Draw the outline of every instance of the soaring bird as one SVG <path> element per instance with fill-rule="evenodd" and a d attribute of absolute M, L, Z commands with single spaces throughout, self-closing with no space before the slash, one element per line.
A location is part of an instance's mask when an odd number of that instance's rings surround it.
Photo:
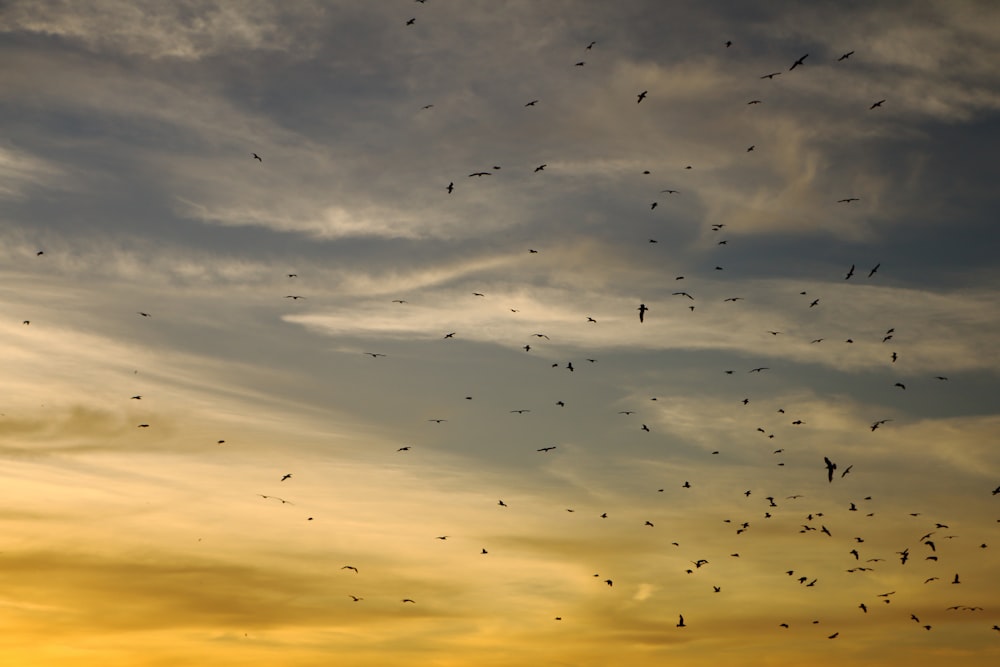
<path fill-rule="evenodd" d="M 878 107 L 881 107 L 886 100 L 882 98 L 882 100 L 876 102 L 871 105 L 869 109 L 870 110 L 874 109 Z"/>
<path fill-rule="evenodd" d="M 257 154 L 256 153 L 252 153 L 252 158 L 262 162 L 262 158 Z"/>
<path fill-rule="evenodd" d="M 679 621 L 676 625 L 676 627 L 687 627 L 685 624 L 683 615 L 679 615 Z"/>
<path fill-rule="evenodd" d="M 491 172 L 476 172 L 469 174 L 469 177 L 473 177 L 492 176 Z"/>
<path fill-rule="evenodd" d="M 414 24 L 416 19 L 414 18 L 410 18 L 410 19 L 406 21 L 406 25 L 412 25 Z"/>
<path fill-rule="evenodd" d="M 641 323 L 644 321 L 644 316 L 645 312 L 649 309 L 644 305 L 646 304 L 642 304 L 638 307 L 639 315 L 639 319 Z"/>
<path fill-rule="evenodd" d="M 853 263 L 845 277 L 845 281 L 851 278 L 854 274 L 855 269 L 855 265 Z"/>
<path fill-rule="evenodd" d="M 350 565 L 346 565 L 341 568 L 341 569 L 345 569 L 352 570 L 356 573 L 358 573 L 358 569 L 355 567 Z"/>
<path fill-rule="evenodd" d="M 833 478 L 833 474 L 837 467 L 837 465 L 831 461 L 828 457 L 824 457 L 824 459 L 828 475 L 828 481 L 832 482 Z"/>
<path fill-rule="evenodd" d="M 540 448 L 535 451 L 542 452 L 547 452 L 553 450 L 558 447 L 554 446 L 549 446 L 541 448 Z"/>
<path fill-rule="evenodd" d="M 880 262 L 871 269 L 868 275 L 869 278 L 873 276 L 876 273 L 880 266 Z"/>
<path fill-rule="evenodd" d="M 535 100 L 530 101 L 523 106 L 527 107 L 534 106 L 538 103 L 539 100 L 535 99 Z"/>
<path fill-rule="evenodd" d="M 805 54 L 795 61 L 789 69 L 789 71 L 794 70 L 798 66 L 804 64 L 804 60 L 808 57 L 809 54 Z"/>
<path fill-rule="evenodd" d="M 849 203 L 860 200 L 860 198 L 854 197 L 849 197 L 843 199 L 837 200 L 837 203 Z"/>
<path fill-rule="evenodd" d="M 547 165 L 548 164 L 541 164 L 534 169 L 534 172 L 538 172 L 544 170 Z"/>
<path fill-rule="evenodd" d="M 280 481 L 284 481 L 292 477 L 292 474 L 288 473 L 286 474 L 285 474 L 281 477 Z"/>
<path fill-rule="evenodd" d="M 454 187 L 454 183 L 450 182 L 447 187 L 446 189 L 449 194 L 453 193 Z"/>
<path fill-rule="evenodd" d="M 645 90 L 643 91 L 637 95 L 637 103 L 641 103 L 645 98 L 647 95 L 648 91 Z"/>
<path fill-rule="evenodd" d="M 847 59 L 852 55 L 854 54 L 854 51 L 852 50 L 840 56 L 837 60 L 837 62 L 839 62 Z"/>
<path fill-rule="evenodd" d="M 776 76 L 780 75 L 782 73 L 780 72 L 772 72 L 772 73 L 761 76 L 760 79 L 772 79 Z"/>

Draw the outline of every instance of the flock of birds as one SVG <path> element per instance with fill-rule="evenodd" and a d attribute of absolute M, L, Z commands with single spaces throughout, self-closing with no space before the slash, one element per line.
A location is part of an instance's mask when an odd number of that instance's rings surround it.
<path fill-rule="evenodd" d="M 801 520 L 794 530 L 804 535 L 815 533 L 825 536 L 844 564 L 843 570 L 860 576 L 888 566 L 892 559 L 901 573 L 913 559 L 936 564 L 942 574 L 921 579 L 919 586 L 946 585 L 955 589 L 956 596 L 974 597 L 975 590 L 967 593 L 963 588 L 971 588 L 958 572 L 947 569 L 949 549 L 938 550 L 942 544 L 962 539 L 956 535 L 940 533 L 949 529 L 947 523 L 932 521 L 925 524 L 918 513 L 912 514 L 916 527 L 912 543 L 902 545 L 893 553 L 862 553 L 867 539 L 860 535 L 849 537 L 851 549 L 847 549 L 842 536 L 835 537 L 824 519 L 825 511 L 800 512 L 797 501 L 803 496 L 796 494 L 783 495 L 779 505 L 777 492 L 762 497 L 766 504 L 754 510 L 755 518 L 748 520 L 725 520 L 725 529 L 733 531 L 734 536 L 747 534 L 760 521 L 777 521 L 778 517 L 800 516 Z M 869 598 L 857 601 L 857 613 L 864 614 L 874 613 L 875 606 L 901 606 L 915 602 L 910 589 L 906 603 L 897 603 L 896 591 L 872 591 Z M 366 568 L 345 563 L 340 569 L 350 580 L 350 592 L 344 592 L 345 600 L 360 604 L 366 601 L 363 589 Z M 816 461 L 814 474 L 832 484 L 842 481 L 853 469 L 853 465 L 844 466 L 830 458 L 831 454 Z M 694 554 L 679 574 L 685 576 L 697 576 L 712 569 L 717 557 L 705 558 Z M 781 572 L 804 589 L 814 589 L 821 584 L 822 574 L 805 573 L 794 568 Z M 769 81 L 809 67 L 807 60 L 811 55 L 806 53 L 791 61 L 789 68 L 762 74 L 760 79 Z M 882 335 L 882 343 L 886 345 L 885 364 L 896 364 L 901 357 L 890 347 L 895 335 L 895 328 L 889 327 Z M 933 631 L 934 625 L 908 609 L 899 612 L 899 617 L 923 631 Z M 638 327 L 657 315 L 658 304 L 639 303 L 635 308 Z M 942 610 L 950 613 L 983 614 L 989 611 L 979 604 L 967 604 L 963 601 Z M 536 346 L 550 340 L 548 333 L 532 333 L 521 349 L 530 354 Z M 672 291 L 672 296 L 682 299 L 693 313 L 697 304 L 692 290 Z M 479 179 L 492 177 L 501 170 L 500 164 L 488 169 L 471 171 L 466 178 Z M 860 505 L 871 502 L 873 497 L 860 495 L 840 512 L 862 512 Z M 274 502 L 279 506 L 295 505 L 294 501 L 269 493 L 259 493 L 263 501 Z M 724 595 L 729 583 L 717 581 L 704 589 L 708 595 Z M 776 632 L 793 631 L 794 622 L 789 619 L 775 618 L 773 624 Z M 274 475 L 283 488 L 294 487 L 295 479 L 290 471 Z M 809 309 L 822 307 L 821 298 L 803 293 L 803 308 Z M 560 456 L 558 443 L 534 448 L 536 454 Z M 664 623 L 679 629 L 687 628 L 692 617 L 685 621 L 684 610 L 677 609 L 677 622 Z M 657 93 L 649 89 L 636 92 L 635 104 L 641 104 Z M 800 416 L 790 420 L 783 407 L 776 411 L 792 426 L 800 426 L 806 423 Z M 594 579 L 610 588 L 617 582 L 614 576 L 594 574 Z M 848 630 L 834 628 L 822 632 L 821 636 L 836 640 Z M 872 433 L 894 421 L 890 418 L 880 418 L 869 425 Z M 598 325 L 598 319 L 581 312 L 580 325 L 589 326 Z M 308 295 L 290 293 L 282 297 L 292 302 L 307 302 Z M 459 189 L 454 179 L 443 186 L 445 196 L 451 196 Z M 377 360 L 390 356 L 386 351 L 365 351 L 360 353 Z M 862 200 L 857 196 L 848 196 L 832 201 L 847 206 Z M 571 360 L 564 363 L 551 363 L 552 367 L 574 372 L 576 368 Z M 777 437 L 773 429 L 758 425 L 755 430 L 770 439 Z M 401 456 L 412 455 L 414 445 L 403 445 L 394 450 Z M 843 274 L 843 280 L 857 280 L 855 263 Z M 771 370 L 766 366 L 758 366 L 745 371 L 751 374 L 763 374 Z M 856 53 L 852 50 L 842 54 L 835 62 L 843 64 Z M 874 111 L 883 107 L 887 99 L 879 99 L 871 103 L 869 110 Z M 266 169 L 264 157 L 253 151 L 250 158 Z M 418 605 L 420 601 L 400 595 L 399 604 Z M 692 480 L 678 480 L 676 487 L 687 490 L 692 488 Z M 874 279 L 881 265 L 877 263 L 867 271 L 867 279 Z M 532 169 L 542 179 L 548 164 L 542 163 Z M 451 340 L 460 335 L 457 330 L 442 333 L 442 340 Z M 531 110 L 543 102 L 532 98 L 522 106 Z M 502 497 L 495 505 L 499 511 L 508 511 L 508 504 Z M 510 414 L 524 415 L 531 412 L 530 408 L 509 409 Z M 646 519 L 639 529 L 658 529 L 653 521 Z M 748 489 L 740 493 L 748 503 L 756 491 Z M 597 41 L 580 46 L 584 52 L 593 52 Z M 449 420 L 445 417 L 435 417 L 426 421 L 442 425 Z M 972 545 L 984 554 L 988 554 L 988 543 Z M 986 622 L 983 629 L 1000 632 L 1000 626 Z M 667 188 L 660 192 L 669 196 L 679 194 L 679 189 Z M 408 306 L 408 299 L 392 299 L 400 308 Z M 609 520 L 609 511 L 594 515 L 596 520 Z M 444 534 L 427 538 L 447 542 L 451 536 Z M 557 622 L 569 617 L 565 611 L 551 617 Z M 289 285 L 298 280 L 298 273 L 287 273 Z M 480 556 L 487 557 L 491 554 L 487 547 L 478 547 Z M 651 430 L 647 423 L 641 423 L 637 429 L 648 434 Z M 141 318 L 153 318 L 152 314 L 144 310 L 136 312 Z M 723 232 L 724 223 L 711 226 L 712 232 Z M 737 303 L 745 297 L 726 297 L 725 302 Z M 819 618 L 801 622 L 807 625 L 820 625 Z M 418 17 L 410 17 L 404 24 L 410 27 L 416 23 Z M 948 382 L 948 376 L 938 375 L 932 378 L 939 382 Z M 618 413 L 628 418 L 637 410 L 623 410 Z M 470 292 L 474 298 L 487 298 L 484 292 Z M 785 332 L 778 330 L 768 330 L 770 336 L 781 336 Z M 893 387 L 906 392 L 905 383 L 896 382 Z M 758 106 L 764 100 L 752 99 L 745 104 Z M 530 247 L 526 252 L 535 255 L 545 251 Z M 732 551 L 725 558 L 740 558 L 739 551 Z M 784 447 L 772 449 L 775 456 L 785 453 Z M 649 210 L 658 209 L 660 201 L 652 201 Z M 809 343 L 822 344 L 826 338 L 814 338 Z M 751 397 L 747 396 L 740 401 L 744 407 L 750 403 Z M 579 60 L 572 64 L 576 67 L 583 67 L 587 61 Z M 427 103 L 421 110 L 429 112 L 435 105 Z M 717 245 L 728 246 L 728 239 L 720 239 Z M 999 486 L 991 491 L 993 497 L 1000 495 Z M 752 143 L 745 152 L 754 151 L 758 146 Z M 150 428 L 150 423 L 139 423 L 138 428 Z M 734 43 L 726 41 L 723 48 L 731 49 Z M 736 369 L 725 369 L 724 374 L 733 375 Z M 671 280 L 682 281 L 685 276 L 672 276 Z M 142 400 L 142 394 L 130 396 L 134 400 Z M 561 408 L 566 404 L 560 400 L 553 402 Z M 855 341 L 848 337 L 843 343 L 851 344 Z M 715 265 L 714 270 L 722 271 L 725 267 Z M 587 358 L 586 362 L 595 363 L 597 359 Z M 36 256 L 43 257 L 44 251 L 39 250 Z M 218 445 L 224 445 L 226 440 L 217 440 Z M 575 513 L 576 509 L 568 508 L 566 512 Z M 30 320 L 23 320 L 24 325 L 30 325 Z M 649 239 L 649 243 L 657 243 L 657 239 Z M 675 548 L 680 549 L 681 545 L 673 542 Z M 873 517 L 875 512 L 869 512 L 866 516 Z M 693 169 L 692 164 L 682 169 Z"/>

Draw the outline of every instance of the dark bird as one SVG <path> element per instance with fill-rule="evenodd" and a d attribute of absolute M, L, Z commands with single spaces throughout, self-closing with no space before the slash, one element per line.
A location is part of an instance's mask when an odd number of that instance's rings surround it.
<path fill-rule="evenodd" d="M 407 598 L 400 601 L 403 603 L 411 603 L 415 604 L 415 601 L 412 599 Z"/>
<path fill-rule="evenodd" d="M 873 276 L 876 273 L 880 266 L 880 263 L 877 263 L 870 271 L 868 275 L 869 278 Z"/>
<path fill-rule="evenodd" d="M 852 464 L 846 467 L 841 474 L 842 478 L 846 476 L 851 470 L 853 468 L 853 464 Z M 852 502 L 852 507 L 853 509 L 854 505 Z"/>
<path fill-rule="evenodd" d="M 139 314 L 143 317 L 144 317 L 148 318 L 152 316 L 148 313 L 140 311 L 138 311 L 137 314 Z"/>
<path fill-rule="evenodd" d="M 484 297 L 485 295 L 485 294 L 477 292 L 473 292 L 472 295 L 479 297 Z"/>
<path fill-rule="evenodd" d="M 727 40 L 725 43 L 726 48 L 730 48 L 731 47 L 733 42 L 731 40 Z"/>
<path fill-rule="evenodd" d="M 961 583 L 959 579 L 959 574 L 956 573 L 952 582 L 950 583 L 955 584 L 959 584 Z"/>
<path fill-rule="evenodd" d="M 752 145 L 746 149 L 746 152 L 750 152 L 754 150 L 755 146 L 756 145 Z"/>
<path fill-rule="evenodd" d="M 541 164 L 534 169 L 534 172 L 538 172 L 544 170 L 547 165 L 545 164 Z"/>
<path fill-rule="evenodd" d="M 851 278 L 854 274 L 855 269 L 855 265 L 853 263 L 845 277 L 845 281 Z"/>
<path fill-rule="evenodd" d="M 650 208 L 651 210 L 655 209 L 658 205 L 658 202 L 652 202 Z"/>
<path fill-rule="evenodd" d="M 412 25 L 414 24 L 416 19 L 414 18 L 410 18 L 410 19 L 406 21 L 406 25 Z"/>
<path fill-rule="evenodd" d="M 644 316 L 645 312 L 649 309 L 644 305 L 646 304 L 642 304 L 638 307 L 639 315 L 639 319 L 641 323 L 644 321 Z"/>
<path fill-rule="evenodd" d="M 810 303 L 810 308 L 815 306 L 818 305 L 819 301 L 819 299 L 817 298 Z"/>
<path fill-rule="evenodd" d="M 402 304 L 409 303 L 405 300 L 399 299 L 395 299 L 391 301 L 394 303 Z"/>
<path fill-rule="evenodd" d="M 904 390 L 906 389 L 906 386 L 902 383 L 898 382 L 893 385 L 896 387 L 898 387 Z"/>
<path fill-rule="evenodd" d="M 831 461 L 828 457 L 824 457 L 824 460 L 826 467 L 828 475 L 828 481 L 832 482 L 833 478 L 833 474 L 837 467 L 837 465 Z"/>
<path fill-rule="evenodd" d="M 805 54 L 795 61 L 789 69 L 789 71 L 794 70 L 798 66 L 803 65 L 805 58 L 807 58 L 809 54 Z"/>
<path fill-rule="evenodd" d="M 547 446 L 549 447 L 544 447 L 536 450 L 536 451 L 541 452 L 547 452 L 553 450 L 558 447 L 554 446 Z"/>
<path fill-rule="evenodd" d="M 759 373 L 765 370 L 769 370 L 769 368 L 767 367 L 760 367 L 752 369 L 747 373 Z"/>
<path fill-rule="evenodd" d="M 780 72 L 772 72 L 774 73 L 767 74 L 760 77 L 758 78 L 763 79 L 772 79 L 776 76 L 780 75 L 782 73 Z"/>
<path fill-rule="evenodd" d="M 136 395 L 131 397 L 131 400 L 141 400 L 142 398 L 142 396 L 140 395 Z"/>
<path fill-rule="evenodd" d="M 498 506 L 505 507 L 507 507 L 506 503 L 501 499 L 499 500 L 498 501 Z"/>
<path fill-rule="evenodd" d="M 687 627 L 685 624 L 683 615 L 679 615 L 679 621 L 676 625 L 676 627 Z"/>
<path fill-rule="evenodd" d="M 530 101 L 523 106 L 527 107 L 534 106 L 538 103 L 539 100 L 535 99 L 535 100 Z"/>
<path fill-rule="evenodd" d="M 348 595 L 348 597 L 352 598 L 353 601 L 356 602 L 363 600 L 363 598 L 353 595 Z"/>
<path fill-rule="evenodd" d="M 287 295 L 283 298 L 289 298 L 294 300 L 305 299 L 306 297 L 298 295 Z"/>
<path fill-rule="evenodd" d="M 385 357 L 386 355 L 382 353 L 363 352 L 362 354 L 368 355 L 372 357 L 373 358 L 381 357 Z"/>
<path fill-rule="evenodd" d="M 447 187 L 446 189 L 449 194 L 453 193 L 454 187 L 454 183 L 450 182 Z"/>
<path fill-rule="evenodd" d="M 440 423 L 447 421 L 446 419 L 428 419 L 427 421 L 431 422 Z"/>
<path fill-rule="evenodd" d="M 352 570 L 356 573 L 358 573 L 358 569 L 356 567 L 348 565 L 344 565 L 341 569 L 345 569 Z"/>
<path fill-rule="evenodd" d="M 848 59 L 851 55 L 855 54 L 854 53 L 853 49 L 852 51 L 846 53 L 840 56 L 837 60 L 837 62 L 839 62 Z"/>
<path fill-rule="evenodd" d="M 146 423 L 142 423 L 137 426 L 139 428 L 149 428 L 150 425 Z"/>
<path fill-rule="evenodd" d="M 675 292 L 671 294 L 673 295 L 677 295 L 684 296 L 692 300 L 693 300 L 693 296 L 686 292 Z"/>
<path fill-rule="evenodd" d="M 257 154 L 256 153 L 252 153 L 252 158 L 262 162 L 262 158 Z"/>
<path fill-rule="evenodd" d="M 747 102 L 747 105 L 751 105 L 760 104 L 761 102 L 761 100 L 756 100 L 756 99 Z"/>
<path fill-rule="evenodd" d="M 837 203 L 850 203 L 856 201 L 860 201 L 860 198 L 854 197 L 848 197 L 850 198 L 846 198 L 838 200 L 837 199 Z"/>
<path fill-rule="evenodd" d="M 292 474 L 288 473 L 286 474 L 285 474 L 281 477 L 280 481 L 284 481 L 292 477 Z"/>
<path fill-rule="evenodd" d="M 641 103 L 645 98 L 647 95 L 648 91 L 645 90 L 643 91 L 637 95 L 637 103 Z"/>
<path fill-rule="evenodd" d="M 469 173 L 469 177 L 475 177 L 490 176 L 493 174 L 490 172 L 475 172 L 470 174 Z"/>
<path fill-rule="evenodd" d="M 871 105 L 869 109 L 870 110 L 874 109 L 878 107 L 881 107 L 886 100 L 882 98 L 882 100 L 876 102 Z"/>
<path fill-rule="evenodd" d="M 597 43 L 596 41 L 592 41 L 584 48 L 587 50 L 591 50 L 593 46 Z"/>
<path fill-rule="evenodd" d="M 404 446 L 397 449 L 397 452 L 402 451 L 409 451 L 411 448 L 411 446 Z"/>
<path fill-rule="evenodd" d="M 596 319 L 593 318 L 589 316 L 587 318 L 587 322 L 593 323 L 597 323 Z"/>
<path fill-rule="evenodd" d="M 641 429 L 644 431 L 649 432 L 650 430 L 646 424 L 642 424 Z"/>

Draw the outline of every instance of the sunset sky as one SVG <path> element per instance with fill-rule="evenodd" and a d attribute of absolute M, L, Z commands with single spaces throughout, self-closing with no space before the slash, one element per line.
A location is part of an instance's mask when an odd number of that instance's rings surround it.
<path fill-rule="evenodd" d="M 766 666 L 1000 664 L 1000 197 L 996 166 L 1000 140 L 1000 6 L 990 1 L 825 3 L 619 0 L 231 0 L 47 2 L 12 0 L 0 8 L 0 664 L 64 667 L 481 665 Z"/>

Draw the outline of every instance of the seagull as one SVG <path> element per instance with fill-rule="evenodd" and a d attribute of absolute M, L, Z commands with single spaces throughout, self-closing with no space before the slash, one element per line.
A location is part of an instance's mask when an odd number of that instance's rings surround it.
<path fill-rule="evenodd" d="M 592 41 L 584 48 L 587 50 L 591 50 L 593 46 L 597 43 L 596 41 Z"/>
<path fill-rule="evenodd" d="M 677 295 L 684 296 L 692 300 L 695 299 L 689 293 L 682 291 L 680 292 L 675 292 L 671 294 L 673 295 Z"/>
<path fill-rule="evenodd" d="M 847 59 L 856 52 L 852 50 L 840 56 L 837 60 L 837 62 L 839 62 Z"/>
<path fill-rule="evenodd" d="M 406 25 L 412 25 L 414 24 L 416 19 L 414 18 L 410 18 L 410 19 L 406 21 Z"/>
<path fill-rule="evenodd" d="M 644 316 L 645 312 L 649 309 L 644 305 L 646 304 L 640 304 L 640 305 L 637 310 L 639 311 L 639 319 L 641 324 L 644 320 Z"/>
<path fill-rule="evenodd" d="M 292 477 L 292 474 L 288 473 L 286 474 L 285 474 L 281 477 L 280 481 L 284 481 Z"/>
<path fill-rule="evenodd" d="M 541 164 L 534 169 L 534 172 L 538 172 L 544 170 L 547 165 L 548 164 Z"/>
<path fill-rule="evenodd" d="M 825 456 L 824 459 L 828 474 L 828 481 L 832 482 L 833 478 L 833 474 L 837 467 L 838 466 Z"/>
<path fill-rule="evenodd" d="M 391 302 L 394 303 L 402 304 L 409 303 L 405 300 L 399 299 L 395 299 Z"/>
<path fill-rule="evenodd" d="M 470 174 L 469 173 L 469 177 L 475 177 L 489 176 L 493 175 L 489 172 L 475 172 Z"/>
<path fill-rule="evenodd" d="M 356 573 L 358 573 L 358 569 L 356 567 L 348 565 L 344 565 L 341 569 L 345 569 L 352 570 Z"/>
<path fill-rule="evenodd" d="M 536 451 L 541 452 L 547 452 L 553 450 L 558 447 L 554 446 L 548 446 L 536 450 Z"/>
<path fill-rule="evenodd" d="M 794 70 L 797 66 L 802 65 L 804 64 L 804 60 L 810 54 L 805 54 L 795 61 L 789 69 L 789 71 Z"/>
<path fill-rule="evenodd" d="M 454 183 L 450 181 L 446 189 L 449 194 L 453 193 L 454 187 Z"/>
<path fill-rule="evenodd" d="M 860 201 L 860 198 L 854 197 L 850 197 L 838 200 L 837 199 L 837 203 L 850 203 L 856 201 Z"/>
<path fill-rule="evenodd" d="M 348 597 L 352 598 L 353 601 L 356 602 L 363 600 L 363 598 L 354 595 L 350 595 L 349 593 Z"/>
<path fill-rule="evenodd" d="M 143 317 L 144 317 L 148 318 L 152 316 L 148 313 L 140 311 L 137 311 L 137 314 L 139 314 Z"/>
<path fill-rule="evenodd" d="M 782 73 L 780 72 L 772 72 L 774 73 L 767 74 L 760 77 L 758 78 L 763 79 L 772 79 L 776 76 L 780 75 Z"/>
<path fill-rule="evenodd" d="M 256 153 L 252 153 L 252 158 L 262 162 L 262 158 L 257 154 Z"/>
<path fill-rule="evenodd" d="M 645 98 L 647 95 L 648 91 L 645 90 L 643 91 L 637 95 L 637 104 L 642 102 Z"/>
<path fill-rule="evenodd" d="M 878 107 L 881 107 L 886 100 L 884 99 L 881 100 L 874 103 L 870 106 L 869 110 L 872 110 Z"/>
<path fill-rule="evenodd" d="M 685 624 L 683 615 L 679 615 L 679 621 L 676 626 L 677 627 L 687 627 Z"/>
<path fill-rule="evenodd" d="M 397 452 L 402 451 L 409 451 L 411 448 L 411 446 L 405 446 L 401 447 L 396 450 Z"/>
<path fill-rule="evenodd" d="M 855 265 L 853 263 L 845 277 L 845 281 L 851 278 L 854 274 L 855 269 Z"/>
<path fill-rule="evenodd" d="M 428 419 L 427 421 L 431 422 L 440 423 L 447 421 L 446 419 Z"/>
<path fill-rule="evenodd" d="M 368 355 L 372 357 L 373 358 L 381 357 L 385 357 L 386 355 L 382 353 L 363 352 L 362 354 Z"/>
<path fill-rule="evenodd" d="M 747 101 L 747 105 L 751 105 L 760 104 L 761 102 L 761 100 L 754 99 L 756 100 Z"/>
<path fill-rule="evenodd" d="M 458 332 L 452 332 L 445 334 L 443 338 L 445 339 L 449 339 L 454 337 L 454 335 Z"/>
<path fill-rule="evenodd" d="M 305 299 L 306 297 L 298 295 L 287 295 L 283 298 L 289 298 L 294 300 Z"/>
<path fill-rule="evenodd" d="M 527 107 L 534 106 L 538 103 L 539 100 L 535 99 L 535 100 L 530 101 L 523 106 Z"/>
<path fill-rule="evenodd" d="M 880 266 L 879 262 L 876 266 L 871 269 L 868 275 L 869 278 L 876 273 Z"/>

